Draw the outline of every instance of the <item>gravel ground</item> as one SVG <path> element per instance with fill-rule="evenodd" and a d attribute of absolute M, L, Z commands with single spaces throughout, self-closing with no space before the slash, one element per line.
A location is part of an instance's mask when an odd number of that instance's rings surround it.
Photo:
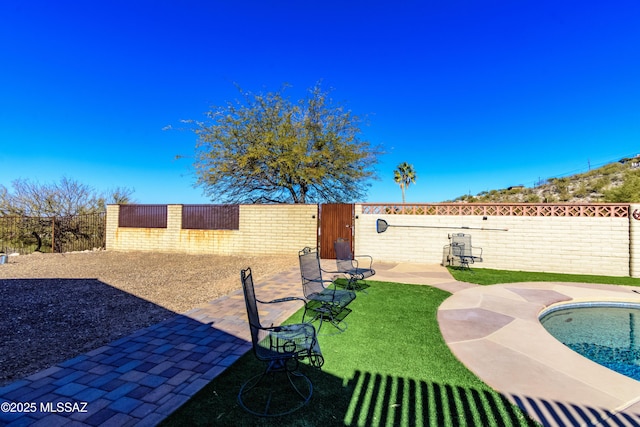
<path fill-rule="evenodd" d="M 297 257 L 269 256 L 227 256 L 95 251 L 63 254 L 35 254 L 9 257 L 7 263 L 0 266 L 0 386 L 4 385 L 93 349 L 138 330 L 184 312 L 241 288 L 239 274 L 241 269 L 250 266 L 257 277 L 266 277 L 298 266 Z"/>

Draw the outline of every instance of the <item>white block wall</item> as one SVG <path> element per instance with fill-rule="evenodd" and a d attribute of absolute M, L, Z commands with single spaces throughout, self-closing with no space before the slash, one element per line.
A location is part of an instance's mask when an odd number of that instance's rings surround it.
<path fill-rule="evenodd" d="M 254 252 L 270 254 L 280 254 L 295 255 L 304 247 L 315 247 L 317 243 L 317 225 L 318 205 L 240 205 L 240 230 L 242 237 L 236 241 L 235 253 L 247 254 Z"/>
<path fill-rule="evenodd" d="M 448 234 L 460 232 L 471 234 L 474 247 L 482 248 L 483 262 L 476 267 L 514 270 L 621 276 L 630 276 L 630 227 L 628 218 L 585 217 L 486 216 L 486 220 L 481 216 L 429 215 L 396 215 L 362 214 L 361 206 L 356 206 L 356 253 L 372 255 L 377 260 L 404 261 L 423 263 L 441 263 L 443 259 L 443 247 L 448 244 Z M 378 218 L 386 220 L 390 226 L 384 233 L 376 233 L 376 222 Z M 478 230 L 473 228 L 509 229 L 508 231 Z M 637 242 L 640 256 L 640 223 Z M 472 229 L 460 229 L 468 226 Z M 426 226 L 434 228 L 418 228 Z"/>

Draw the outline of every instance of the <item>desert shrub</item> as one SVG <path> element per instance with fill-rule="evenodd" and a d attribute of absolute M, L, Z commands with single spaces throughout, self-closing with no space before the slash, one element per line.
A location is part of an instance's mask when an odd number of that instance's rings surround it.
<path fill-rule="evenodd" d="M 592 191 L 596 192 L 601 193 L 611 184 L 611 178 L 608 176 L 603 176 L 599 178 L 592 182 L 591 187 Z"/>
<path fill-rule="evenodd" d="M 573 196 L 576 197 L 581 198 L 585 198 L 589 193 L 586 183 L 584 181 L 579 183 L 577 187 L 573 191 Z"/>
<path fill-rule="evenodd" d="M 603 192 L 605 202 L 616 203 L 627 203 L 640 202 L 640 171 L 630 171 L 624 175 L 623 181 L 621 185 Z"/>
<path fill-rule="evenodd" d="M 540 203 L 541 201 L 541 199 L 539 195 L 535 193 L 532 192 L 532 193 L 526 195 L 525 198 L 525 202 L 528 203 Z"/>
<path fill-rule="evenodd" d="M 625 167 L 623 164 L 616 162 L 617 163 L 612 163 L 604 166 L 596 170 L 598 171 L 603 175 L 610 175 L 615 174 L 625 169 Z"/>

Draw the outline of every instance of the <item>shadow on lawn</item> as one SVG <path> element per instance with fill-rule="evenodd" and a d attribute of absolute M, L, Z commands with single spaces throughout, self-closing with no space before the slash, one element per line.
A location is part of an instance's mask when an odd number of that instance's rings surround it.
<path fill-rule="evenodd" d="M 357 371 L 350 383 L 354 385 L 354 392 L 344 421 L 346 425 L 395 425 L 399 426 L 432 425 L 508 425 L 512 426 L 525 425 L 535 425 L 535 423 L 520 416 L 507 399 L 500 395 L 492 394 L 485 390 L 479 390 L 398 377 L 386 376 Z"/>
<path fill-rule="evenodd" d="M 386 376 L 357 371 L 348 386 L 353 392 L 344 420 L 344 425 L 362 425 L 369 426 L 380 425 L 411 426 L 422 425 L 426 426 L 461 425 L 481 426 L 490 425 L 533 426 L 537 423 L 523 417 L 505 396 L 487 391 L 411 379 Z M 513 400 L 522 411 L 533 416 L 545 426 L 590 426 L 601 425 L 640 426 L 640 414 L 624 411 L 613 414 L 609 411 L 568 402 L 561 402 L 529 397 L 513 396 Z"/>
<path fill-rule="evenodd" d="M 232 426 L 240 425 L 263 426 L 381 426 L 385 425 L 404 426 L 485 426 L 489 425 L 520 426 L 536 426 L 536 422 L 524 415 L 503 396 L 488 391 L 410 379 L 356 371 L 353 378 L 345 382 L 342 378 L 304 366 L 304 371 L 314 383 L 314 394 L 309 404 L 293 414 L 281 417 L 267 418 L 252 415 L 242 410 L 238 404 L 236 396 L 241 384 L 254 373 L 263 368 L 251 355 L 246 355 L 202 390 L 196 396 L 163 422 L 162 427 L 190 425 L 199 426 L 211 425 Z"/>

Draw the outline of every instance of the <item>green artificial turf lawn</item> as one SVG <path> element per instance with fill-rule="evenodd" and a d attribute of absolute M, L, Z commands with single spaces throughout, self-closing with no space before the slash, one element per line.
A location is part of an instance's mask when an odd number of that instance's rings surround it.
<path fill-rule="evenodd" d="M 305 365 L 301 368 L 313 382 L 314 394 L 309 404 L 291 415 L 277 418 L 260 418 L 245 412 L 237 403 L 237 394 L 244 381 L 262 370 L 264 365 L 248 353 L 214 380 L 164 422 L 165 426 L 199 425 L 248 426 L 365 426 L 455 426 L 459 425 L 496 426 L 536 425 L 526 415 L 481 381 L 454 357 L 441 336 L 436 317 L 437 307 L 451 294 L 433 287 L 392 283 L 370 282 L 367 294 L 360 293 L 349 307 L 353 310 L 347 317 L 348 328 L 344 333 L 332 334 L 335 330 L 329 323 L 323 324 L 319 341 L 326 362 L 320 371 Z M 302 313 L 297 313 L 289 321 L 298 322 Z"/>
<path fill-rule="evenodd" d="M 640 279 L 628 277 L 601 276 L 553 273 L 535 272 L 515 271 L 499 270 L 480 268 L 464 269 L 457 267 L 448 267 L 448 269 L 455 279 L 458 281 L 483 285 L 489 285 L 505 283 L 528 282 L 568 282 L 589 283 L 636 286 L 640 286 Z"/>

